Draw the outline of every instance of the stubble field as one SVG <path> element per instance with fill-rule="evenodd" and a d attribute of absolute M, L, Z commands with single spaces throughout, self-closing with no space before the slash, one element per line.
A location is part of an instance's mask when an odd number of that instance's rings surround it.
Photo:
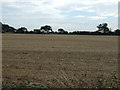
<path fill-rule="evenodd" d="M 118 62 L 118 37 L 116 36 L 102 36 L 72 35 L 54 35 L 48 34 L 50 35 L 42 34 L 43 35 L 37 34 L 3 34 L 2 37 L 2 66 L 3 82 L 5 87 L 9 86 L 9 84 L 14 83 L 18 83 L 22 81 L 28 80 L 32 83 L 34 83 L 49 86 L 47 87 L 58 88 L 70 88 L 68 87 L 75 88 L 97 87 L 101 87 L 100 86 L 99 83 L 103 87 L 109 87 L 111 86 L 106 86 L 106 82 L 110 80 L 111 76 L 113 73 L 117 73 Z"/>

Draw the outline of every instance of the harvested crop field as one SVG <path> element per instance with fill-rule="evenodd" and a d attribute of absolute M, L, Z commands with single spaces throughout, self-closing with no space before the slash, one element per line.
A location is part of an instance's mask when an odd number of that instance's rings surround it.
<path fill-rule="evenodd" d="M 3 34 L 2 37 L 2 54 L 3 84 L 6 88 L 9 84 L 14 83 L 18 83 L 22 81 L 28 80 L 32 83 L 38 83 L 42 85 L 45 85 L 51 88 L 77 88 L 98 87 L 112 87 L 106 84 L 107 80 L 109 83 L 108 84 L 112 81 L 109 81 L 112 77 L 110 76 L 114 73 L 117 73 L 118 62 L 118 37 L 116 36 L 95 36 L 89 35 L 91 36 L 83 35 L 62 35 L 42 34 Z"/>

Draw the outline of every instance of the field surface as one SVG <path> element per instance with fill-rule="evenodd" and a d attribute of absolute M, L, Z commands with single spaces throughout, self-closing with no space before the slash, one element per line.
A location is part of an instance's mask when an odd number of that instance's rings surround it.
<path fill-rule="evenodd" d="M 3 34 L 2 37 L 2 56 L 3 82 L 15 83 L 19 83 L 21 81 L 28 80 L 32 82 L 39 83 L 42 85 L 46 85 L 50 87 L 60 88 L 73 87 L 79 88 L 82 87 L 96 87 L 96 84 L 99 79 L 104 79 L 110 78 L 112 73 L 117 73 L 117 69 L 118 65 L 117 66 L 118 54 L 118 37 L 116 36 L 102 36 L 72 35 L 54 35 L 48 34 L 50 35 L 41 34 L 43 35 L 37 34 Z"/>

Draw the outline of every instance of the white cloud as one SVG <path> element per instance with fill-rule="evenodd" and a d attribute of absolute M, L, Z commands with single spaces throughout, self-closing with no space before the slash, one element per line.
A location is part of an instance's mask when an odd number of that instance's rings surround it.
<path fill-rule="evenodd" d="M 87 17 L 93 20 L 102 20 L 107 18 L 108 17 L 96 16 L 90 16 L 92 17 Z"/>
<path fill-rule="evenodd" d="M 13 14 L 15 15 L 18 14 L 16 15 L 20 14 L 18 15 L 24 14 L 25 17 L 27 13 L 28 14 L 32 17 L 31 18 L 33 17 L 31 15 L 35 14 L 33 15 L 38 16 L 41 18 L 45 18 L 43 17 L 50 18 L 64 18 L 64 17 L 61 13 L 60 15 L 61 11 L 55 8 L 49 4 L 47 3 L 49 2 L 45 2 L 48 0 L 41 0 L 43 1 L 38 1 L 34 2 L 30 1 L 31 2 L 3 2 L 3 6 L 10 8 L 11 8 L 12 16 Z M 14 11 L 12 11 L 12 10 L 12 9 L 16 9 L 20 10 L 15 12 L 15 13 L 14 12 Z M 4 14 L 6 14 L 5 12 Z"/>
<path fill-rule="evenodd" d="M 79 7 L 75 8 L 75 10 L 80 11 L 84 11 L 89 9 L 91 7 L 87 6 L 83 6 L 85 7 Z"/>
<path fill-rule="evenodd" d="M 85 18 L 85 16 L 81 15 L 77 15 L 79 16 L 73 16 L 76 18 Z"/>
<path fill-rule="evenodd" d="M 53 15 L 54 18 L 55 15 L 53 14 L 58 14 L 55 16 L 63 17 L 62 13 L 63 14 L 66 10 L 66 12 L 71 11 L 77 10 L 78 11 L 82 11 L 96 13 L 100 14 L 101 16 L 105 14 L 101 14 L 102 12 L 106 12 L 106 15 L 110 16 L 114 16 L 116 17 L 117 12 L 114 10 L 117 9 L 117 5 L 115 4 L 117 4 L 119 0 L 24 0 L 26 1 L 22 0 L 5 0 L 2 2 L 6 3 L 6 6 L 13 7 L 13 8 L 17 8 L 21 9 L 21 11 L 28 13 L 41 13 Z M 116 7 L 113 7 L 113 5 L 116 5 Z M 22 3 L 19 2 L 24 2 Z M 113 13 L 110 13 L 111 12 Z"/>
<path fill-rule="evenodd" d="M 116 4 L 120 1 L 118 0 L 84 0 L 80 1 L 82 0 L 77 0 L 77 2 L 85 5 L 89 5 L 102 4 L 111 4 L 112 2 L 112 4 L 116 3 Z"/>
<path fill-rule="evenodd" d="M 99 14 L 102 16 L 107 17 L 111 16 L 114 17 L 118 17 L 118 13 L 112 12 L 114 13 L 110 12 L 103 12 Z"/>
<path fill-rule="evenodd" d="M 64 21 L 69 18 L 66 16 L 70 16 L 69 19 L 73 18 L 71 17 L 78 18 L 85 18 L 89 20 L 107 20 L 109 16 L 116 18 L 117 18 L 118 10 L 118 4 L 117 4 L 119 0 L 2 0 L 3 4 L 3 8 L 6 12 L 3 13 L 4 18 L 9 19 L 15 19 L 15 18 L 19 20 L 19 19 L 22 20 L 36 19 L 41 20 L 43 18 L 47 21 L 42 21 L 45 23 L 49 20 L 55 19 L 57 21 L 61 20 L 64 24 Z M 67 14 L 73 12 L 74 13 L 74 11 L 80 12 L 78 14 L 72 15 Z M 81 12 L 85 12 L 87 14 L 80 14 Z M 5 8 L 4 7 L 8 7 L 7 9 L 4 9 Z M 11 10 L 11 11 L 9 10 L 10 8 Z M 76 25 L 75 27 L 77 27 Z M 90 15 L 91 14 L 93 15 Z"/>
<path fill-rule="evenodd" d="M 2 0 L 2 2 L 15 2 L 19 0 L 17 0 Z"/>
<path fill-rule="evenodd" d="M 108 18 L 104 16 L 87 16 L 79 15 L 77 16 L 73 16 L 76 18 L 87 18 L 93 20 L 103 20 Z"/>
<path fill-rule="evenodd" d="M 90 9 L 92 10 L 88 9 L 90 10 L 87 10 L 87 12 L 95 12 L 97 11 Z"/>

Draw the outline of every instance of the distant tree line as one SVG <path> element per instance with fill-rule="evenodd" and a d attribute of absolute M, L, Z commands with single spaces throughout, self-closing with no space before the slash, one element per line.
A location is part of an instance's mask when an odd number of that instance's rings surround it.
<path fill-rule="evenodd" d="M 106 23 L 99 24 L 97 27 L 99 29 L 96 31 L 91 31 L 93 32 L 87 31 L 77 31 L 69 32 L 63 29 L 64 28 L 60 28 L 56 31 L 53 31 L 51 26 L 49 25 L 42 26 L 38 29 L 34 29 L 33 31 L 27 31 L 29 30 L 25 27 L 21 27 L 17 29 L 16 29 L 13 27 L 6 24 L 4 24 L 0 23 L 0 29 L 3 29 L 1 30 L 0 31 L 3 33 L 14 33 L 29 34 L 66 34 L 70 35 L 68 34 L 73 35 L 120 35 L 120 29 L 116 29 L 118 30 L 111 31 L 109 27 L 108 29 L 108 24 Z"/>

